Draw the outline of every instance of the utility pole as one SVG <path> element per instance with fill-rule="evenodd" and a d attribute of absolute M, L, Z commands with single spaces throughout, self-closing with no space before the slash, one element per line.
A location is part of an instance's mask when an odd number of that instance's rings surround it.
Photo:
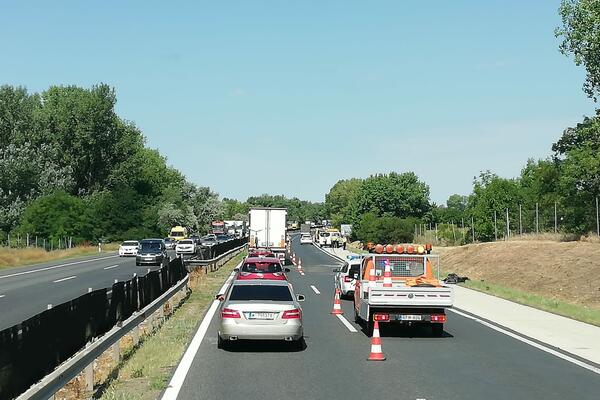
<path fill-rule="evenodd" d="M 452 221 L 452 229 L 453 233 L 454 245 L 456 241 L 456 237 L 455 230 L 454 221 Z"/>
<path fill-rule="evenodd" d="M 495 209 L 494 211 L 494 225 L 495 241 L 499 240 L 498 239 L 497 230 L 497 213 Z"/>

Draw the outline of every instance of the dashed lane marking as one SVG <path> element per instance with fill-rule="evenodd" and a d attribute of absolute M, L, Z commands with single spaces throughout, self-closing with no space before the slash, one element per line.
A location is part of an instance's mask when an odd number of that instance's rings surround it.
<path fill-rule="evenodd" d="M 102 268 L 105 270 L 107 270 L 115 268 L 119 266 L 120 265 L 111 265 L 113 266 L 109 266 Z"/>
<path fill-rule="evenodd" d="M 341 314 L 337 314 L 336 316 L 346 327 L 349 331 L 353 333 L 357 333 L 358 332 L 356 328 L 342 315 Z"/>
<path fill-rule="evenodd" d="M 5 297 L 5 295 L 3 294 L 1 294 L 0 297 L 1 298 Z"/>
<path fill-rule="evenodd" d="M 69 276 L 71 277 L 61 278 L 63 279 L 54 280 L 53 283 L 58 283 L 62 282 L 76 278 L 76 276 Z"/>
<path fill-rule="evenodd" d="M 305 273 L 304 272 L 300 272 L 301 277 L 302 276 L 305 276 Z"/>
<path fill-rule="evenodd" d="M 322 293 L 313 285 L 310 285 L 311 288 L 315 293 L 316 294 L 318 295 Z"/>
<path fill-rule="evenodd" d="M 3 279 L 23 275 L 50 270 L 51 270 L 68 266 L 86 263 L 98 261 L 118 257 L 117 255 L 112 256 L 97 258 L 75 262 L 68 263 L 54 266 L 48 267 L 16 273 L 0 276 L 0 279 Z"/>

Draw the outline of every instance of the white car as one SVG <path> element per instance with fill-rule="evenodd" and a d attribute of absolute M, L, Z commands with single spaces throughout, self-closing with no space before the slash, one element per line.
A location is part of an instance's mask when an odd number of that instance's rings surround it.
<path fill-rule="evenodd" d="M 302 234 L 300 238 L 300 244 L 311 244 L 313 243 L 312 238 L 310 234 Z"/>
<path fill-rule="evenodd" d="M 319 235 L 319 245 L 323 247 L 327 246 L 331 246 L 331 234 L 328 232 L 320 232 Z"/>
<path fill-rule="evenodd" d="M 362 260 L 362 256 L 348 256 L 349 260 L 347 264 L 335 271 L 336 273 L 335 278 L 335 287 L 340 290 L 342 297 L 348 297 L 353 295 L 355 288 L 355 284 L 358 277 Z"/>
<path fill-rule="evenodd" d="M 124 241 L 119 247 L 119 255 L 120 257 L 129 256 L 136 256 L 138 253 L 139 246 L 139 242 L 137 241 Z"/>
<path fill-rule="evenodd" d="M 190 239 L 181 239 L 183 240 L 179 240 L 175 248 L 176 253 L 176 257 L 177 256 L 185 254 L 195 254 L 196 252 L 196 245 L 194 240 Z"/>

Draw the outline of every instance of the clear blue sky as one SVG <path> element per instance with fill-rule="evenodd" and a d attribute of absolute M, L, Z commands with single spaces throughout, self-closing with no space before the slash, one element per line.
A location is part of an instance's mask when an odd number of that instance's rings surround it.
<path fill-rule="evenodd" d="M 560 23 L 557 11 L 559 0 L 515 1 L 304 1 L 239 1 L 218 2 L 114 1 L 92 2 L 3 2 L 0 17 L 0 83 L 25 86 L 31 91 L 40 91 L 54 84 L 92 85 L 104 81 L 117 89 L 119 115 L 136 123 L 147 136 L 149 147 L 157 148 L 194 183 L 209 186 L 223 196 L 244 199 L 250 195 L 269 193 L 322 201 L 331 186 L 340 178 L 365 177 L 375 172 L 414 171 L 431 187 L 431 199 L 441 204 L 452 193 L 470 194 L 473 177 L 486 168 L 506 177 L 516 176 L 529 157 L 545 157 L 564 128 L 593 113 L 594 105 L 581 90 L 585 72 L 559 53 L 553 30 Z"/>

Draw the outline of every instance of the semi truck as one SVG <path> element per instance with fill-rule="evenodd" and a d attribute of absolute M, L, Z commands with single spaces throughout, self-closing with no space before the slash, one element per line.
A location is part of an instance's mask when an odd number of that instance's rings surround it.
<path fill-rule="evenodd" d="M 375 245 L 371 254 L 365 255 L 361 263 L 359 272 L 352 277 L 356 280 L 354 295 L 355 322 L 366 324 L 367 332 L 372 332 L 374 322 L 412 325 L 423 324 L 430 325 L 434 336 L 442 336 L 446 317 L 445 310 L 453 306 L 454 296 L 453 289 L 439 280 L 439 257 L 431 253 L 431 245 Z"/>
<path fill-rule="evenodd" d="M 250 234 L 249 245 L 250 248 L 265 248 L 270 250 L 277 255 L 280 260 L 285 261 L 286 243 L 285 244 L 286 233 L 286 227 L 287 209 L 283 208 L 261 207 L 255 207 L 250 209 L 249 214 L 249 230 Z"/>

